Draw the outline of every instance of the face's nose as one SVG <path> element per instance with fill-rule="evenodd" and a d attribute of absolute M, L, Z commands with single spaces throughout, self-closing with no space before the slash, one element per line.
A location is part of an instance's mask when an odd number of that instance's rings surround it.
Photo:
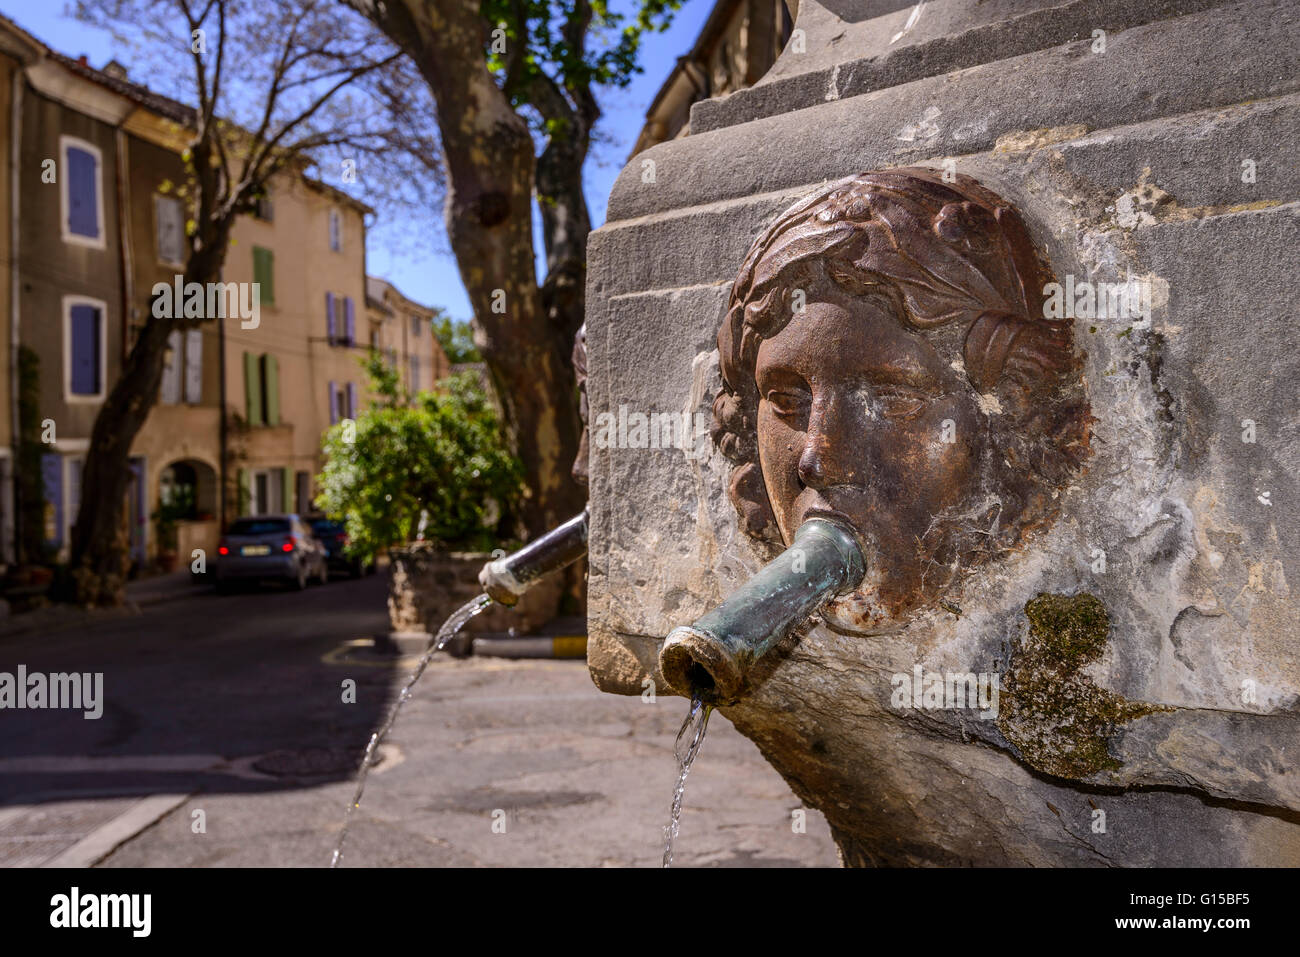
<path fill-rule="evenodd" d="M 855 471 L 849 463 L 846 454 L 853 436 L 846 403 L 844 397 L 835 392 L 813 396 L 805 441 L 797 465 L 798 476 L 805 486 L 816 489 L 853 482 Z"/>

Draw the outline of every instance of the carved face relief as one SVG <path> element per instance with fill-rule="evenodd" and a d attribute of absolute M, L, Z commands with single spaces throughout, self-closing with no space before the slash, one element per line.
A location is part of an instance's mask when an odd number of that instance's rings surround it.
<path fill-rule="evenodd" d="M 1053 493 L 1079 468 L 1087 453 L 1087 408 L 1068 326 L 1041 318 L 1041 289 L 1050 279 L 1013 210 L 967 177 L 948 185 L 928 170 L 897 170 L 845 180 L 787 212 L 753 247 L 733 291 L 732 307 L 718 339 L 725 387 L 715 402 L 715 441 L 737 463 L 730 489 L 747 531 L 765 541 L 789 544 L 805 519 L 819 515 L 839 518 L 853 528 L 864 548 L 869 574 L 857 590 L 830 603 L 823 616 L 836 629 L 859 633 L 890 629 L 937 600 L 960 572 L 1017 545 L 1024 531 L 1051 519 Z"/>
<path fill-rule="evenodd" d="M 978 491 L 980 458 L 984 447 L 983 417 L 971 393 L 923 335 L 909 330 L 879 302 L 866 301 L 856 306 L 813 302 L 775 337 L 763 341 L 758 354 L 756 381 L 759 390 L 758 451 L 764 480 L 783 541 L 788 542 L 805 519 L 820 514 L 836 515 L 851 524 L 871 553 L 873 564 L 891 570 L 877 585 L 880 598 L 895 604 L 920 586 L 927 562 L 916 546 L 934 516 L 961 504 Z"/>

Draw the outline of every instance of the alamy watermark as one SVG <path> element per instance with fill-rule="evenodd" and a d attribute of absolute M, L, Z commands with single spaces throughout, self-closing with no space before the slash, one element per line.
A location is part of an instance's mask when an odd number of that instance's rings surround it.
<path fill-rule="evenodd" d="M 1132 322 L 1135 329 L 1141 329 L 1150 327 L 1153 301 L 1152 285 L 1149 281 L 1132 277 L 1122 282 L 1091 281 L 1076 281 L 1073 274 L 1066 274 L 1064 284 L 1054 282 L 1046 284 L 1043 289 L 1044 300 L 1043 317 L 1049 319 L 1118 319 Z"/>
<path fill-rule="evenodd" d="M 596 415 L 590 426 L 593 445 L 601 449 L 677 449 L 683 451 L 687 458 L 707 458 L 712 450 L 707 442 L 711 421 L 710 416 L 703 412 L 666 413 L 630 411 L 627 405 L 620 403 L 617 414 L 605 411 Z"/>
<path fill-rule="evenodd" d="M 997 673 L 973 673 L 933 672 L 924 670 L 921 665 L 915 665 L 911 674 L 897 673 L 891 676 L 891 706 L 898 709 L 951 710 L 978 710 L 980 719 L 987 720 L 997 718 L 998 712 L 1000 678 Z"/>
<path fill-rule="evenodd" d="M 152 314 L 154 318 L 221 319 L 237 317 L 241 319 L 241 329 L 256 329 L 260 324 L 260 283 L 233 282 L 185 283 L 182 275 L 176 275 L 172 284 L 158 282 L 152 288 Z"/>
<path fill-rule="evenodd" d="M 26 666 L 19 664 L 15 672 L 0 672 L 0 709 L 66 709 L 83 710 L 85 719 L 99 719 L 103 712 L 103 673 L 54 673 L 28 672 Z"/>

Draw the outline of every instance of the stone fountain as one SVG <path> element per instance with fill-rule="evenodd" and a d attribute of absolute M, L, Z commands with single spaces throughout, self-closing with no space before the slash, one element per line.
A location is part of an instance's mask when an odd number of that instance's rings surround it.
<path fill-rule="evenodd" d="M 725 687 L 720 712 L 758 746 L 804 803 L 825 813 L 846 864 L 1253 865 L 1300 864 L 1300 617 L 1289 583 L 1300 581 L 1300 337 L 1292 303 L 1300 265 L 1300 173 L 1289 153 L 1300 125 L 1300 9 L 1288 2 L 947 0 L 801 0 L 790 45 L 758 86 L 692 108 L 690 135 L 646 150 L 623 170 L 589 248 L 586 389 L 590 415 L 589 666 L 598 688 L 623 695 Z M 862 552 L 818 584 L 817 611 L 759 647 L 744 607 L 723 604 L 780 553 L 784 589 L 806 556 L 794 544 L 809 522 L 830 524 Z"/>

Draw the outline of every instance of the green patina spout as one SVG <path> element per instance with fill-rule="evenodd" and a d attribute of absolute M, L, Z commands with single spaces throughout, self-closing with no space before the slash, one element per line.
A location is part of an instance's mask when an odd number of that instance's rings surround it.
<path fill-rule="evenodd" d="M 587 555 L 588 511 L 584 511 L 515 552 L 485 564 L 479 575 L 479 581 L 487 595 L 500 604 L 513 606 L 530 586 L 544 575 L 567 566 Z"/>
<path fill-rule="evenodd" d="M 747 675 L 753 664 L 835 595 L 853 590 L 866 575 L 865 559 L 856 538 L 847 527 L 831 519 L 815 518 L 806 521 L 798 528 L 793 543 L 723 603 L 691 624 L 673 629 L 659 654 L 660 669 L 670 686 L 681 695 L 699 698 L 712 705 L 735 703 L 747 691 Z"/>

